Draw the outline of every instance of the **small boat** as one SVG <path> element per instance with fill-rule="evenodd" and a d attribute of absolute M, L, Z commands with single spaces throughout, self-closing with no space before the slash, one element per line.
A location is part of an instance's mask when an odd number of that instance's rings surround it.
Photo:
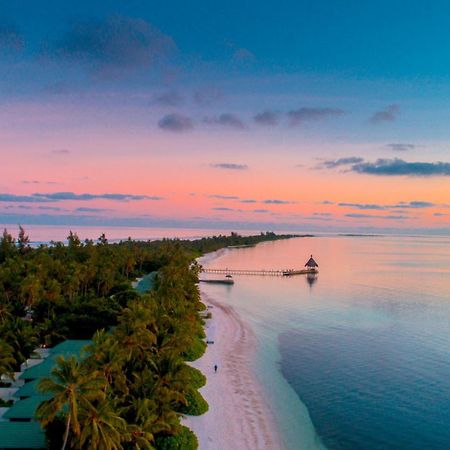
<path fill-rule="evenodd" d="M 234 284 L 234 280 L 229 278 L 224 278 L 226 279 L 201 279 L 198 281 L 205 283 L 219 284 L 232 285 Z"/>

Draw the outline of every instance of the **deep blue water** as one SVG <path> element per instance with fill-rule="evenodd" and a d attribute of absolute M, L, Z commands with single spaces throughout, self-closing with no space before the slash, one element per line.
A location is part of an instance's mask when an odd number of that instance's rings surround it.
<path fill-rule="evenodd" d="M 282 373 L 289 381 L 307 407 L 313 422 L 324 444 L 331 449 L 450 449 L 450 383 L 448 361 L 444 361 L 439 353 L 425 347 L 400 326 L 395 325 L 387 329 L 375 330 L 351 330 L 333 329 L 323 332 L 297 330 L 284 333 L 279 337 L 282 356 Z"/>

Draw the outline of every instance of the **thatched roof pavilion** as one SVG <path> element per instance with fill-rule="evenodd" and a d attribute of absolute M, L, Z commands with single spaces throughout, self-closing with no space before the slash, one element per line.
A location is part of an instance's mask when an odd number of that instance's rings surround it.
<path fill-rule="evenodd" d="M 310 258 L 304 266 L 310 269 L 317 268 L 319 267 L 315 260 L 314 261 L 312 254 Z"/>

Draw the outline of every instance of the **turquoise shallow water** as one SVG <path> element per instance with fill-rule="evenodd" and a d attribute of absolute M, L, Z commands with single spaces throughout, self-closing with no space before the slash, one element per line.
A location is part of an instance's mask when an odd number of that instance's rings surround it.
<path fill-rule="evenodd" d="M 332 449 L 450 449 L 450 238 L 368 237 L 337 237 L 304 238 L 261 244 L 254 248 L 225 251 L 221 256 L 206 263 L 210 267 L 249 268 L 296 268 L 303 265 L 312 253 L 318 262 L 320 272 L 316 279 L 308 279 L 304 276 L 287 278 L 275 277 L 235 277 L 235 285 L 231 287 L 209 285 L 204 288 L 209 294 L 230 303 L 251 325 L 258 339 L 258 349 L 255 367 L 274 407 L 286 445 L 290 449 L 320 447 L 321 443 Z"/>

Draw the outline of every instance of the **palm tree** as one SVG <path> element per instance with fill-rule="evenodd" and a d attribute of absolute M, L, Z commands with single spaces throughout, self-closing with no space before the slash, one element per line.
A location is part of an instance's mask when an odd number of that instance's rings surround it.
<path fill-rule="evenodd" d="M 38 386 L 41 392 L 53 394 L 53 397 L 43 402 L 38 408 L 37 415 L 42 424 L 45 426 L 54 420 L 59 413 L 65 415 L 66 425 L 62 448 L 64 450 L 67 444 L 69 433 L 71 429 L 75 435 L 80 435 L 79 410 L 93 408 L 92 401 L 99 400 L 103 400 L 105 396 L 104 390 L 105 382 L 104 378 L 95 372 L 86 372 L 83 365 L 73 356 L 67 359 L 61 356 L 56 358 L 56 366 L 52 371 L 52 377 L 42 379 Z"/>
<path fill-rule="evenodd" d="M 126 362 L 132 362 L 135 370 L 139 367 L 145 366 L 150 354 L 155 350 L 156 338 L 154 331 L 155 327 L 155 318 L 150 309 L 141 300 L 129 302 L 128 307 L 123 310 L 119 319 L 119 324 L 115 330 L 115 336 L 119 341 L 125 354 Z"/>
<path fill-rule="evenodd" d="M 82 411 L 80 421 L 81 421 L 80 448 L 102 450 L 113 450 L 122 449 L 121 441 L 126 438 L 127 424 L 125 420 L 118 415 L 107 400 L 103 400 L 95 407 L 88 407 Z"/>
<path fill-rule="evenodd" d="M 36 332 L 30 324 L 19 317 L 16 317 L 11 320 L 4 321 L 0 328 L 0 334 L 5 341 L 13 348 L 13 355 L 18 365 L 26 360 L 31 355 L 38 344 L 38 341 Z"/>
<path fill-rule="evenodd" d="M 97 370 L 103 374 L 108 386 L 124 395 L 128 393 L 126 376 L 123 371 L 123 366 L 125 355 L 122 345 L 112 334 L 108 333 L 104 330 L 98 330 L 94 335 L 92 339 L 93 343 L 86 347 L 86 351 L 89 356 L 85 360 L 86 365 L 93 370 Z"/>
<path fill-rule="evenodd" d="M 7 343 L 3 340 L 0 340 L 0 375 L 6 375 L 12 378 L 14 374 L 13 368 L 16 362 L 13 356 L 14 351 L 12 347 Z"/>
<path fill-rule="evenodd" d="M 178 414 L 175 410 L 180 403 L 186 403 L 185 399 L 181 394 L 171 387 L 161 385 L 155 378 L 154 372 L 148 367 L 138 373 L 133 374 L 133 383 L 130 389 L 133 398 L 128 412 L 133 417 L 133 421 L 148 432 L 154 435 L 161 432 L 173 433 L 179 426 Z"/>
<path fill-rule="evenodd" d="M 154 449 L 151 442 L 154 442 L 154 437 L 153 432 L 154 426 L 152 421 L 148 419 L 141 425 L 134 424 L 128 425 L 126 442 L 135 450 L 150 450 Z"/>
<path fill-rule="evenodd" d="M 21 298 L 24 303 L 27 307 L 32 307 L 37 301 L 42 290 L 41 284 L 39 278 L 35 275 L 31 274 L 22 279 L 20 291 L 21 293 Z"/>

